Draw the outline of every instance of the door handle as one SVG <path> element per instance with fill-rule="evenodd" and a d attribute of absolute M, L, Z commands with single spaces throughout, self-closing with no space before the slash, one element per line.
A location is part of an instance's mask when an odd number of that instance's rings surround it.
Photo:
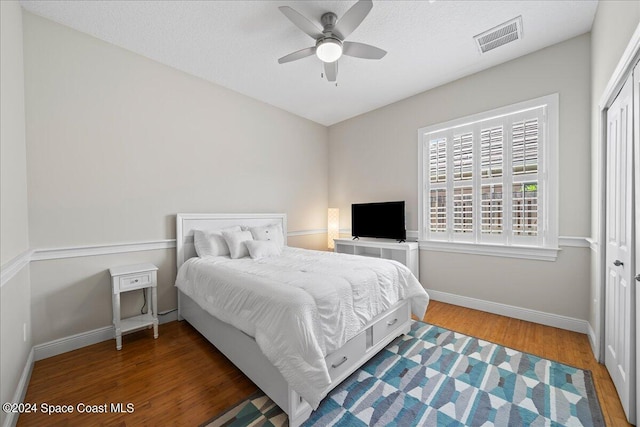
<path fill-rule="evenodd" d="M 635 278 L 636 281 L 640 282 L 640 273 L 636 275 Z"/>
<path fill-rule="evenodd" d="M 612 263 L 616 266 L 622 266 L 625 264 L 619 260 L 616 260 Z"/>

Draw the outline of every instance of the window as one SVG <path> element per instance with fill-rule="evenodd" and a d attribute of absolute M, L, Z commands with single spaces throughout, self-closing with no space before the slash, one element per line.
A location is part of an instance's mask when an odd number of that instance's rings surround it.
<path fill-rule="evenodd" d="M 558 95 L 555 94 L 452 121 L 419 129 L 420 167 L 420 232 L 421 248 L 554 260 L 557 255 L 557 199 Z"/>

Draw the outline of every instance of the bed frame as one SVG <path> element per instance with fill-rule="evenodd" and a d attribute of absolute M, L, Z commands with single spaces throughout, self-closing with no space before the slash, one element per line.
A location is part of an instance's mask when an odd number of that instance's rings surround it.
<path fill-rule="evenodd" d="M 312 410 L 311 406 L 290 387 L 276 367 L 264 356 L 254 339 L 232 326 L 219 320 L 204 310 L 192 299 L 178 290 L 178 320 L 186 320 L 230 360 L 288 415 L 290 427 L 297 427 L 310 417 Z M 409 332 L 411 324 L 410 303 L 405 299 L 374 318 L 360 334 L 350 340 L 342 347 L 325 358 L 332 381 L 327 391 L 335 387 L 398 336 Z M 278 223 L 282 225 L 285 245 L 287 241 L 287 227 L 286 214 L 177 214 L 177 269 L 189 258 L 196 256 L 193 240 L 193 230 L 197 229 L 215 231 L 235 225 L 247 226 L 251 227 Z"/>

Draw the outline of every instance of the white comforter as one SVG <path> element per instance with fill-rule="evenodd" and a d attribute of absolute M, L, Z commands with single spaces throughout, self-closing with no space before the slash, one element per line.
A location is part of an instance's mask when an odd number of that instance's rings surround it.
<path fill-rule="evenodd" d="M 315 409 L 326 394 L 331 381 L 324 357 L 336 350 L 361 331 L 367 322 L 402 299 L 411 299 L 412 313 L 422 320 L 430 297 L 407 267 L 395 261 L 285 247 L 282 256 L 254 260 L 247 258 L 233 260 L 227 257 L 191 258 L 180 267 L 175 285 L 212 315 L 254 337 L 264 354 L 280 371 L 289 384 Z"/>

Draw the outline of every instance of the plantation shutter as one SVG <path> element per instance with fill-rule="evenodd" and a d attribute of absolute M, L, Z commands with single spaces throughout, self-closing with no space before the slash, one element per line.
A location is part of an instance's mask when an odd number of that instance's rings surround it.
<path fill-rule="evenodd" d="M 473 189 L 472 185 L 473 171 L 473 159 L 474 135 L 472 131 L 468 131 L 463 128 L 464 132 L 458 133 L 454 133 L 452 138 L 453 146 L 452 160 L 453 164 L 453 178 L 452 213 L 453 219 L 452 228 L 453 234 L 469 233 L 473 233 L 473 217 L 474 213 L 473 206 Z M 457 236 L 453 238 L 463 238 Z"/>
<path fill-rule="evenodd" d="M 431 183 L 441 183 L 446 182 L 447 163 L 446 148 L 447 138 L 440 138 L 429 141 L 429 174 Z"/>
<path fill-rule="evenodd" d="M 429 226 L 428 228 L 430 233 L 439 234 L 443 234 L 447 232 L 448 224 L 447 213 L 448 215 L 447 202 L 447 166 L 448 162 L 447 149 L 447 137 L 440 136 L 429 139 L 428 144 L 428 149 L 427 168 L 429 172 L 429 180 L 431 187 L 429 194 L 429 205 L 428 210 Z"/>
<path fill-rule="evenodd" d="M 503 192 L 505 148 L 504 127 L 503 121 L 480 122 L 480 150 L 481 154 L 480 165 L 480 197 L 481 201 L 480 224 L 480 232 L 479 241 L 492 242 L 503 238 L 504 226 Z"/>
<path fill-rule="evenodd" d="M 541 107 L 516 114 L 512 116 L 510 121 L 511 145 L 511 153 L 508 168 L 510 175 L 511 240 L 515 243 L 530 244 L 535 244 L 541 241 L 542 224 L 542 201 L 540 197 L 541 183 L 539 173 L 542 150 L 542 126 L 544 119 L 544 111 Z"/>
<path fill-rule="evenodd" d="M 546 105 L 538 105 L 516 111 L 460 123 L 421 134 L 424 185 L 422 218 L 423 236 L 432 241 L 510 245 L 540 246 L 544 244 L 545 230 L 545 180 L 543 164 L 545 143 Z"/>

